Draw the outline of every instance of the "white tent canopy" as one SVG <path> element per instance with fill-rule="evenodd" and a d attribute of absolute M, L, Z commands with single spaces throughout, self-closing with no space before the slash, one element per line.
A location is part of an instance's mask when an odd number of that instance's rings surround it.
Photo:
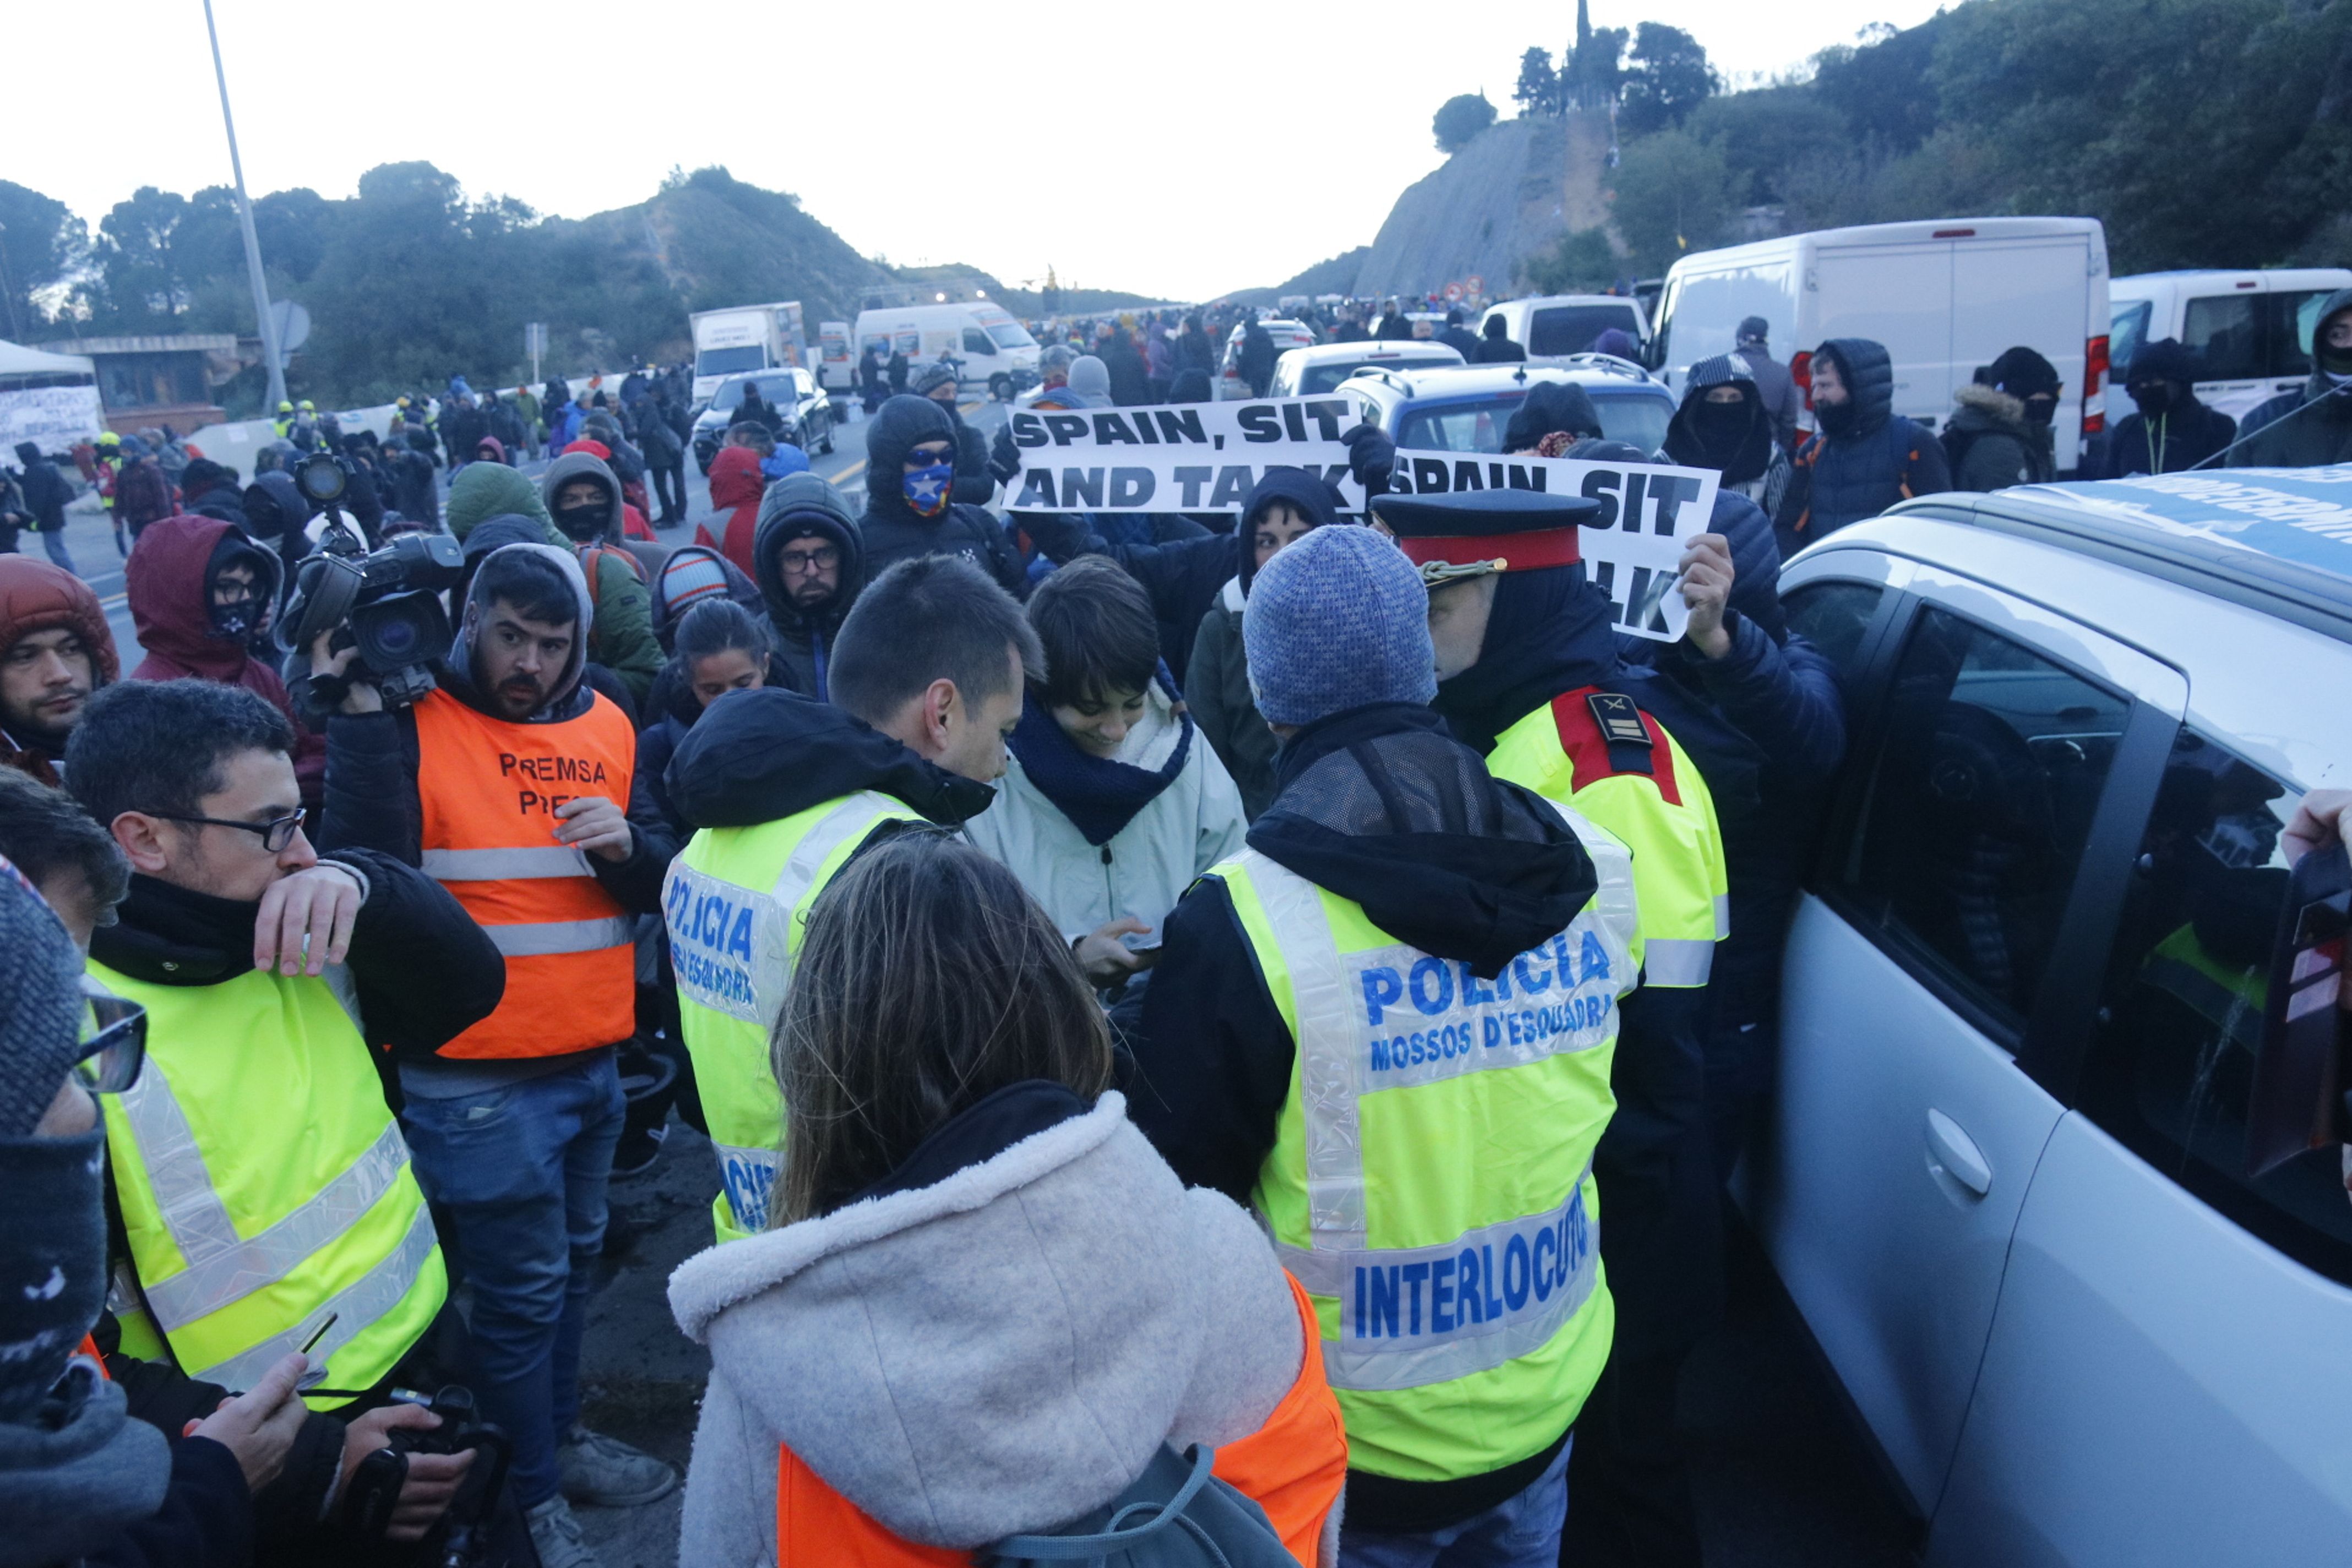
<path fill-rule="evenodd" d="M 94 376 L 94 362 L 86 356 L 58 354 L 0 340 L 0 377 L 42 374 L 79 374 Z"/>

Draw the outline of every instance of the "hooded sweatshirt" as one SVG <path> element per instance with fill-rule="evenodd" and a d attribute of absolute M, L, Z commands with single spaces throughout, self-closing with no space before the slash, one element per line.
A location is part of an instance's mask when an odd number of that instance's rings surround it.
<path fill-rule="evenodd" d="M 711 505 L 719 514 L 715 533 L 708 523 L 697 529 L 697 542 L 716 546 L 740 569 L 753 574 L 752 539 L 765 482 L 757 451 L 746 447 L 722 447 L 713 459 L 708 476 Z"/>
<path fill-rule="evenodd" d="M 49 563 L 17 554 L 0 555 L 0 657 L 30 634 L 62 627 L 72 632 L 87 648 L 92 663 L 93 693 L 120 679 L 119 658 L 105 616 L 95 592 L 79 578 Z M 0 766 L 15 767 L 51 787 L 61 784 L 55 766 L 61 757 L 65 737 L 15 733 L 0 728 Z"/>
<path fill-rule="evenodd" d="M 1279 502 L 1308 519 L 1312 528 L 1338 522 L 1338 498 L 1327 484 L 1300 469 L 1274 469 L 1246 497 L 1231 541 L 1234 574 L 1226 579 L 1198 622 L 1193 644 L 1181 677 L 1188 710 L 1239 789 L 1246 819 L 1254 822 L 1274 804 L 1276 741 L 1256 707 L 1250 683 L 1242 626 L 1247 596 L 1256 571 L 1255 526 L 1269 507 Z M 1188 557 L 1197 547 L 1181 546 Z"/>
<path fill-rule="evenodd" d="M 594 563 L 594 614 L 587 643 L 587 657 L 618 675 L 636 704 L 643 706 L 665 658 L 653 631 L 650 597 L 641 569 L 623 541 L 624 518 L 620 485 L 610 468 L 591 454 L 572 452 L 554 458 L 541 477 L 536 507 L 509 509 L 548 518 L 550 542 L 577 553 L 585 570 L 590 560 Z M 600 481 L 607 506 L 602 532 L 589 541 L 573 541 L 553 524 L 554 500 L 568 482 L 585 477 Z M 478 469 L 492 475 L 520 475 L 502 465 L 470 465 L 452 486 L 453 504 L 458 485 Z M 499 500 L 512 493 L 508 482 L 494 478 L 490 482 Z"/>
<path fill-rule="evenodd" d="M 2342 358 L 2332 365 L 2323 340 L 2330 322 L 2352 310 L 2352 288 L 2336 291 L 2321 302 L 2315 334 L 2315 366 L 2304 388 L 2273 397 L 2249 412 L 2239 429 L 2242 444 L 2222 461 L 2230 467 L 2311 467 L 2352 461 L 2352 354 L 2335 351 Z"/>
<path fill-rule="evenodd" d="M 1320 888 L 1360 904 L 1368 920 L 1396 941 L 1491 977 L 1514 958 L 1568 927 L 1596 893 L 1599 877 L 1574 831 L 1549 804 L 1492 776 L 1427 708 L 1383 702 L 1341 711 L 1301 728 L 1284 747 L 1276 806 L 1249 828 L 1248 846 Z M 1295 1077 L 1296 1041 L 1272 995 L 1222 879 L 1198 882 L 1168 918 L 1161 960 L 1139 1002 L 1121 1002 L 1113 1018 L 1130 1052 L 1128 1089 L 1135 1121 L 1184 1182 L 1246 1203 L 1268 1155 Z M 1414 1483 L 1351 1470 L 1348 1503 L 1350 1521 L 1373 1530 L 1428 1529 L 1490 1508 L 1533 1480 L 1559 1445 L 1556 1440 L 1533 1458 L 1483 1477 Z M 1560 1411 L 1562 1436 L 1578 1413 Z"/>
<path fill-rule="evenodd" d="M 306 527 L 311 510 L 289 474 L 279 469 L 260 474 L 245 489 L 236 517 L 226 517 L 217 509 L 198 508 L 198 514 L 234 522 L 277 552 L 280 563 L 281 591 L 289 591 L 297 563 L 313 550 Z"/>
<path fill-rule="evenodd" d="M 869 582 L 900 561 L 932 554 L 962 555 L 1016 596 L 1025 596 L 1028 579 L 1005 529 L 984 510 L 951 500 L 937 517 L 920 517 L 908 504 L 901 483 L 908 452 L 925 442 L 942 439 L 950 444 L 949 463 L 954 463 L 957 437 L 955 424 L 948 412 L 929 399 L 901 395 L 887 400 L 867 426 L 867 508 L 860 524 Z"/>
<path fill-rule="evenodd" d="M 210 597 L 213 578 L 230 554 L 256 567 L 256 595 L 264 606 L 276 605 L 280 589 L 278 556 L 238 529 L 214 519 L 180 514 L 149 525 L 124 569 L 126 595 L 144 658 L 131 675 L 133 679 L 162 680 L 192 678 L 246 687 L 283 712 L 296 731 L 294 765 L 305 805 L 316 811 L 323 795 L 325 742 L 303 724 L 278 672 L 249 654 L 248 638 L 215 636 L 211 624 Z"/>
<path fill-rule="evenodd" d="M 866 583 L 866 566 L 861 530 L 833 484 L 812 474 L 796 474 L 772 484 L 761 502 L 751 549 L 753 575 L 778 637 L 777 656 L 792 689 L 822 701 L 829 700 L 825 674 L 834 638 Z M 793 541 L 809 538 L 831 541 L 841 554 L 839 587 L 831 600 L 806 614 L 793 600 L 779 563 L 782 551 Z"/>
<path fill-rule="evenodd" d="M 835 1212 L 698 1253 L 672 1274 L 669 1301 L 682 1331 L 711 1350 L 713 1368 L 688 1479 L 678 1557 L 683 1563 L 806 1563 L 775 1540 L 780 1448 L 887 1531 L 918 1546 L 960 1552 L 1084 1517 L 1126 1489 L 1163 1445 L 1226 1447 L 1251 1438 L 1285 1401 L 1308 1352 L 1295 1300 L 1265 1239 L 1247 1215 L 1219 1194 L 1185 1188 L 1128 1121 L 1121 1096 L 1108 1092 L 1089 1110 L 1058 1084 L 1010 1085 L 941 1127 L 888 1179 Z M 1321 1556 L 1336 1547 L 1337 1509 L 1326 1507 Z M 971 1130 L 994 1111 L 1002 1130 Z"/>
<path fill-rule="evenodd" d="M 2238 434 L 2237 421 L 2203 403 L 2196 396 L 2197 364 L 2178 340 L 2166 339 L 2142 345 L 2120 380 L 2126 398 L 2134 388 L 2157 388 L 2148 407 L 2131 398 L 2133 410 L 2114 425 L 2105 450 L 2103 478 L 2176 472 L 2194 468 L 2225 450 Z M 2116 394 L 2109 394 L 2110 406 L 2116 405 Z"/>
<path fill-rule="evenodd" d="M 1736 356 L 1723 355 L 1700 360 L 1690 366 L 1684 400 L 1668 427 L 1662 453 L 1672 463 L 1718 470 L 1720 489 L 1733 490 L 1771 511 L 1787 482 L 1788 460 L 1775 438 L 1772 422 L 1747 362 Z M 1726 384 L 1738 389 L 1742 396 L 1737 405 L 1712 404 L 1706 399 L 1708 390 Z"/>

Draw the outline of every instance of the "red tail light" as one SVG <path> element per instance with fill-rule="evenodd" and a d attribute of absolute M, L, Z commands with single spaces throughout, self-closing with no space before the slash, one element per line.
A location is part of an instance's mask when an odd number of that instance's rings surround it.
<path fill-rule="evenodd" d="M 1809 411 L 1812 408 L 1812 380 L 1811 373 L 1812 354 L 1811 351 L 1801 351 L 1793 355 L 1790 366 L 1792 378 L 1802 393 L 1804 407 Z"/>
<path fill-rule="evenodd" d="M 2105 428 L 2105 383 L 2110 369 L 2110 339 L 2106 334 L 2087 340 L 2082 430 L 2085 436 L 2102 433 Z"/>

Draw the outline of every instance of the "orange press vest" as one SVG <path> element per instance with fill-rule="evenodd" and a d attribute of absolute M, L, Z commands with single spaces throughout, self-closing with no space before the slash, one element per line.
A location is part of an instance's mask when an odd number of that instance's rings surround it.
<path fill-rule="evenodd" d="M 599 694 L 576 720 L 526 725 L 494 719 L 436 689 L 415 706 L 423 869 L 447 888 L 506 956 L 507 984 L 499 1008 L 441 1049 L 445 1058 L 509 1058 L 561 1055 L 614 1044 L 635 1030 L 634 921 L 593 878 L 585 852 L 556 841 L 556 807 L 573 798 L 602 795 L 625 807 L 634 772 L 635 735 L 619 708 Z"/>
<path fill-rule="evenodd" d="M 1325 1376 L 1320 1350 L 1321 1331 L 1310 1300 L 1296 1279 L 1286 1276 L 1301 1318 L 1304 1348 L 1300 1371 L 1293 1385 L 1255 1434 L 1217 1450 L 1213 1473 L 1257 1503 L 1301 1568 L 1316 1568 L 1327 1519 L 1339 1500 L 1346 1479 L 1347 1449 L 1341 1414 Z M 971 1552 L 919 1545 L 897 1537 L 835 1490 L 788 1447 L 781 1444 L 776 1500 L 776 1565 L 783 1568 L 971 1568 Z"/>

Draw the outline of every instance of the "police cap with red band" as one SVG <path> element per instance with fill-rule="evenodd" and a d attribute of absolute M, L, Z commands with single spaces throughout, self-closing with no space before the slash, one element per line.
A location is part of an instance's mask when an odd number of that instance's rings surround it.
<path fill-rule="evenodd" d="M 1430 586 L 1491 573 L 1538 570 L 1575 564 L 1581 561 L 1578 527 L 1601 521 L 1601 502 L 1580 497 L 1513 489 L 1435 495 L 1381 495 L 1370 501 L 1372 515 L 1396 536 L 1400 545 Z"/>

